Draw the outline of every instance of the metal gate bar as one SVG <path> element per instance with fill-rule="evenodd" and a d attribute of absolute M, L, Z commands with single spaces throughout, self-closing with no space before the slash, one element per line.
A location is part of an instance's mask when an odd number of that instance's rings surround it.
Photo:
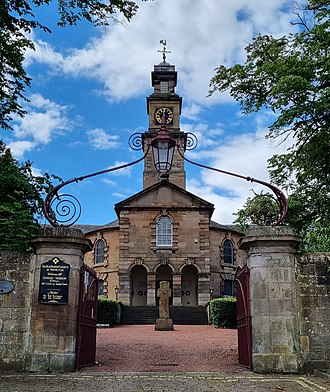
<path fill-rule="evenodd" d="M 237 309 L 237 320 L 238 342 L 238 351 L 239 363 L 247 368 L 252 369 L 252 345 L 251 322 L 250 310 L 249 293 L 249 276 L 250 272 L 246 264 L 242 268 L 237 271 L 236 276 Z"/>
<path fill-rule="evenodd" d="M 96 345 L 97 303 L 97 299 L 98 295 L 97 290 L 97 277 L 93 270 L 85 265 L 82 266 L 80 277 L 79 302 L 78 315 L 77 335 L 76 356 L 76 370 L 87 366 L 91 366 L 95 364 Z"/>

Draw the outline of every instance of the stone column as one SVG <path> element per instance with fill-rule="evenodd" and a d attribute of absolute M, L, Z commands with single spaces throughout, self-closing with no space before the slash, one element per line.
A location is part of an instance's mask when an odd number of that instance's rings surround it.
<path fill-rule="evenodd" d="M 300 365 L 299 342 L 299 330 L 297 316 L 297 311 L 295 277 L 295 248 L 301 241 L 300 237 L 296 235 L 287 227 L 264 227 L 250 230 L 241 243 L 241 248 L 247 250 L 248 254 L 247 264 L 250 270 L 250 298 L 252 333 L 252 355 L 253 371 L 258 372 L 275 372 L 294 373 L 299 371 Z"/>
<path fill-rule="evenodd" d="M 150 306 L 156 306 L 156 274 L 153 272 L 151 272 L 147 274 L 147 305 Z"/>
<path fill-rule="evenodd" d="M 173 276 L 173 306 L 181 306 L 182 304 L 182 300 L 181 289 L 182 291 L 181 282 L 181 273 L 175 273 L 174 271 Z"/>
<path fill-rule="evenodd" d="M 45 371 L 66 372 L 75 370 L 76 352 L 77 318 L 79 298 L 80 273 L 85 253 L 93 248 L 90 240 L 86 239 L 80 230 L 58 227 L 56 228 L 44 228 L 40 230 L 40 235 L 32 240 L 35 250 L 35 255 L 31 261 L 32 280 L 31 333 L 29 344 L 29 352 L 26 369 L 30 371 Z M 39 303 L 40 273 L 43 264 L 55 258 L 66 263 L 69 267 L 69 276 L 67 304 Z"/>

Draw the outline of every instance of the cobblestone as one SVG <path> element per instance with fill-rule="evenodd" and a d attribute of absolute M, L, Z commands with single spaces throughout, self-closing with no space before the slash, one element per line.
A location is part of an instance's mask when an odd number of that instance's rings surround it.
<path fill-rule="evenodd" d="M 210 391 L 235 392 L 329 392 L 329 383 L 321 378 L 310 376 L 302 376 L 258 375 L 251 373 L 240 376 L 236 374 L 212 373 L 85 373 L 78 372 L 71 374 L 0 374 L 0 392 L 88 392 L 92 391 L 103 392 L 128 392 L 132 391 L 137 392 L 204 392 Z"/>

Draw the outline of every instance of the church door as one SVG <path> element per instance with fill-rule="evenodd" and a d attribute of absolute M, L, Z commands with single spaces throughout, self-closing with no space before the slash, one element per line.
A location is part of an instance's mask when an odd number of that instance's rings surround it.
<path fill-rule="evenodd" d="M 131 271 L 131 302 L 132 306 L 145 306 L 147 303 L 147 273 L 146 269 L 142 266 L 134 266 Z"/>
<path fill-rule="evenodd" d="M 156 273 L 156 304 L 158 307 L 159 303 L 159 298 L 157 295 L 157 290 L 159 289 L 161 280 L 162 281 L 168 281 L 170 289 L 172 290 L 173 282 L 172 269 L 167 265 L 162 265 L 157 268 Z M 172 305 L 173 301 L 173 292 L 169 300 L 169 304 Z"/>
<path fill-rule="evenodd" d="M 198 302 L 197 296 L 198 288 L 198 273 L 197 268 L 191 265 L 186 265 L 182 270 L 181 286 L 182 304 L 184 306 L 197 306 Z"/>

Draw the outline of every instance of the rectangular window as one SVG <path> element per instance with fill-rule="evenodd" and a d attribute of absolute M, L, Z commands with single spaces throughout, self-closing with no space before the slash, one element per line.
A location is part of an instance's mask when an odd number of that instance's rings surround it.
<path fill-rule="evenodd" d="M 98 285 L 98 296 L 104 296 L 104 282 L 103 280 L 99 280 L 97 281 Z"/>
<path fill-rule="evenodd" d="M 233 281 L 231 280 L 224 280 L 224 284 L 223 295 L 226 296 L 233 296 L 234 294 L 233 285 Z"/>
<path fill-rule="evenodd" d="M 168 93 L 168 82 L 166 81 L 161 81 L 160 84 L 160 89 L 161 93 Z"/>

